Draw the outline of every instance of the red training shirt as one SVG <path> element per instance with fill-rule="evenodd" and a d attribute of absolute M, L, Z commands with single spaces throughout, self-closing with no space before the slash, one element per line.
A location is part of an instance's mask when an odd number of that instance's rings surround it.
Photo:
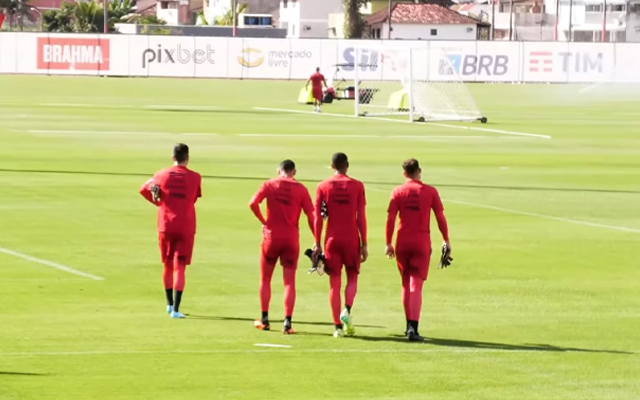
<path fill-rule="evenodd" d="M 366 202 L 364 184 L 343 174 L 337 174 L 320 183 L 317 188 L 315 202 L 315 218 L 314 235 L 317 242 L 321 243 L 323 224 L 323 219 L 321 215 L 321 205 L 323 201 L 326 203 L 328 212 L 326 239 L 331 239 L 343 241 L 356 242 L 367 244 L 367 225 L 365 211 Z"/>
<path fill-rule="evenodd" d="M 141 195 L 158 207 L 157 226 L 158 232 L 191 235 L 195 234 L 196 226 L 195 204 L 198 198 L 202 196 L 201 191 L 201 175 L 183 166 L 174 166 L 155 173 L 153 178 L 143 184 L 140 190 Z M 148 187 L 154 183 L 160 187 L 160 203 L 153 203 L 152 195 Z"/>
<path fill-rule="evenodd" d="M 430 215 L 432 209 L 436 217 L 439 228 L 445 241 L 449 241 L 447 223 L 444 214 L 444 209 L 439 194 L 435 188 L 416 180 L 409 180 L 404 184 L 395 188 L 392 192 L 388 210 L 386 229 L 386 243 L 391 245 L 393 235 L 396 216 L 399 212 L 400 220 L 398 230 L 397 243 L 422 245 L 430 243 Z"/>
<path fill-rule="evenodd" d="M 322 83 L 325 79 L 325 78 L 321 73 L 317 72 L 313 74 L 312 74 L 310 78 L 308 79 L 310 80 L 312 84 L 312 88 L 317 89 L 321 89 L 322 87 Z"/>
<path fill-rule="evenodd" d="M 279 177 L 265 181 L 254 195 L 250 201 L 250 207 L 253 213 L 263 223 L 263 237 L 270 239 L 283 239 L 298 238 L 299 234 L 299 229 L 298 222 L 302 209 L 308 217 L 310 229 L 312 225 L 313 207 L 309 193 L 305 186 L 291 178 Z M 267 215 L 266 220 L 262 215 L 260 208 L 260 204 L 265 198 L 267 201 L 266 211 Z"/>

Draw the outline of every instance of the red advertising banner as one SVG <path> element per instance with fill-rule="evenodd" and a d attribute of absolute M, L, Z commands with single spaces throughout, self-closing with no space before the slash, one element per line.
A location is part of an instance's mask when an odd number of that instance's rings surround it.
<path fill-rule="evenodd" d="M 109 71 L 110 47 L 109 39 L 61 38 L 55 38 L 41 37 L 37 39 L 37 69 L 60 70 L 86 70 Z"/>

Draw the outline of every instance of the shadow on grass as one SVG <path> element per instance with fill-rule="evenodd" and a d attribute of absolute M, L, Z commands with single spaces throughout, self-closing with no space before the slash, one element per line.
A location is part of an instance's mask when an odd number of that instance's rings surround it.
<path fill-rule="evenodd" d="M 20 376 L 47 376 L 48 374 L 35 373 L 23 372 L 2 371 L 1 372 L 0 370 L 0 375 Z"/>
<path fill-rule="evenodd" d="M 424 344 L 447 347 L 483 350 L 523 351 L 558 352 L 575 352 L 592 353 L 615 354 L 625 354 L 627 355 L 638 354 L 633 352 L 613 350 L 590 349 L 569 347 L 564 347 L 545 344 L 512 344 L 454 339 L 435 338 L 425 337 Z M 375 342 L 393 342 L 404 343 L 414 345 L 419 345 L 422 343 L 409 342 L 405 336 L 401 335 L 391 335 L 387 336 L 355 336 L 348 339 Z"/>
<path fill-rule="evenodd" d="M 588 188 L 562 188 L 540 187 L 512 186 L 477 185 L 455 184 L 446 184 L 434 182 L 430 183 L 434 186 L 447 188 L 491 190 L 526 191 L 572 192 L 579 193 L 601 193 L 624 194 L 640 194 L 640 190 L 626 190 L 610 189 Z M 19 169 L 12 169 L 0 168 L 0 172 L 13 173 L 56 174 L 83 175 L 110 176 L 137 177 L 148 177 L 153 176 L 153 172 L 144 173 L 132 172 L 83 171 L 57 170 Z M 216 180 L 237 180 L 262 181 L 272 178 L 269 177 L 231 176 L 223 175 L 202 175 L 202 178 Z M 392 182 L 365 181 L 365 184 L 388 186 L 396 186 L 400 184 L 400 181 Z M 321 180 L 315 179 L 299 179 L 300 182 L 315 183 L 321 182 Z"/>
<path fill-rule="evenodd" d="M 189 319 L 200 319 L 204 320 L 225 321 L 234 321 L 249 322 L 253 323 L 256 319 L 241 317 L 235 317 L 213 316 L 206 316 L 186 314 Z M 330 322 L 321 322 L 299 321 L 294 319 L 293 322 L 294 327 L 299 325 L 316 326 L 321 326 L 334 327 L 334 324 Z M 273 320 L 273 319 L 269 321 L 273 327 L 272 329 L 279 331 L 281 327 L 280 326 L 284 321 L 281 319 Z M 386 326 L 372 325 L 363 325 L 359 324 L 358 327 L 377 329 L 386 329 Z"/>

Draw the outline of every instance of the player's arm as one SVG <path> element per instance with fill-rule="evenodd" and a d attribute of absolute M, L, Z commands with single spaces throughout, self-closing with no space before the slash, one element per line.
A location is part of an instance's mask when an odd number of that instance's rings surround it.
<path fill-rule="evenodd" d="M 388 207 L 388 211 L 385 236 L 386 240 L 386 244 L 385 253 L 389 258 L 393 258 L 395 255 L 395 250 L 392 243 L 395 226 L 395 221 L 397 216 L 398 210 L 398 206 L 397 201 L 394 195 L 396 193 L 392 193 L 390 202 Z"/>
<path fill-rule="evenodd" d="M 322 81 L 323 83 L 325 88 L 328 88 L 328 86 L 324 77 L 324 75 Z"/>
<path fill-rule="evenodd" d="M 305 86 L 305 90 L 308 90 L 309 83 L 311 82 L 311 79 L 309 78 L 306 83 Z"/>
<path fill-rule="evenodd" d="M 313 232 L 315 240 L 314 249 L 314 259 L 321 253 L 322 249 L 322 244 L 321 246 L 322 239 L 323 221 L 322 210 L 322 205 L 325 200 L 323 190 L 320 184 L 317 188 L 316 192 L 314 208 L 314 221 Z"/>
<path fill-rule="evenodd" d="M 155 183 L 153 177 L 144 183 L 140 188 L 139 192 L 146 200 L 155 205 L 158 206 L 159 201 L 159 186 Z M 158 194 L 154 196 L 154 190 Z M 157 199 L 158 201 L 153 201 Z"/>
<path fill-rule="evenodd" d="M 307 218 L 308 225 L 311 233 L 315 235 L 314 226 L 315 226 L 314 213 L 315 211 L 312 202 L 311 198 L 307 189 L 303 187 L 302 208 Z"/>
<path fill-rule="evenodd" d="M 262 213 L 260 206 L 261 202 L 266 198 L 267 192 L 267 186 L 264 182 L 258 191 L 253 196 L 250 201 L 249 206 L 251 210 L 256 217 L 261 223 L 262 225 L 266 225 L 267 222 Z"/>
<path fill-rule="evenodd" d="M 435 215 L 438 227 L 446 244 L 450 247 L 449 240 L 448 226 L 446 218 L 444 214 L 444 208 L 439 194 L 435 188 L 431 207 Z"/>
<path fill-rule="evenodd" d="M 364 262 L 367 260 L 368 256 L 367 228 L 366 211 L 366 202 L 364 185 L 361 184 L 360 192 L 358 196 L 357 207 L 357 212 L 356 221 L 360 237 L 361 253 L 361 261 Z"/>
<path fill-rule="evenodd" d="M 202 197 L 201 180 L 202 180 L 200 175 L 198 175 L 198 182 L 197 184 L 198 186 L 195 200 L 194 201 L 194 205 L 197 201 L 199 197 L 200 198 Z"/>

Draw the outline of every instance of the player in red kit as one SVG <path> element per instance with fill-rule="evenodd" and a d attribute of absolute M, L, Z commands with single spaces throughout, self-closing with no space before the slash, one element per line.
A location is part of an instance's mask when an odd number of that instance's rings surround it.
<path fill-rule="evenodd" d="M 324 76 L 320 73 L 320 69 L 318 66 L 315 73 L 311 75 L 306 84 L 306 90 L 308 90 L 309 83 L 313 84 L 312 85 L 312 92 L 314 100 L 314 112 L 321 112 L 320 107 L 322 103 L 323 93 L 322 86 L 327 87 L 326 81 Z"/>
<path fill-rule="evenodd" d="M 390 258 L 395 257 L 402 280 L 402 300 L 405 311 L 407 325 L 406 334 L 409 341 L 421 341 L 425 340 L 418 334 L 418 327 L 421 311 L 423 285 L 428 276 L 431 251 L 430 226 L 430 214 L 433 209 L 441 233 L 446 245 L 450 249 L 447 223 L 444 213 L 444 209 L 439 194 L 435 188 L 421 182 L 421 169 L 417 160 L 409 159 L 403 163 L 404 175 L 407 179 L 406 183 L 395 188 L 391 195 L 386 226 L 386 255 Z M 392 243 L 396 217 L 399 213 L 400 219 L 395 248 Z"/>
<path fill-rule="evenodd" d="M 174 166 L 157 172 L 153 177 L 142 185 L 140 192 L 142 196 L 157 207 L 157 226 L 161 258 L 164 265 L 163 280 L 167 303 L 167 311 L 172 318 L 185 318 L 179 309 L 185 284 L 185 267 L 191 263 L 196 227 L 195 203 L 201 195 L 201 176 L 197 173 L 188 169 L 189 157 L 189 149 L 186 144 L 178 143 L 173 150 L 173 156 Z"/>
<path fill-rule="evenodd" d="M 278 177 L 264 182 L 250 201 L 250 208 L 263 227 L 263 241 L 261 247 L 260 272 L 260 299 L 262 314 L 261 319 L 255 321 L 254 326 L 261 330 L 270 330 L 269 318 L 268 314 L 271 295 L 271 280 L 278 258 L 283 268 L 285 318 L 283 328 L 283 334 L 292 334 L 292 316 L 296 297 L 295 282 L 295 276 L 299 255 L 299 233 L 298 222 L 302 210 L 307 216 L 309 227 L 313 233 L 313 207 L 309 193 L 305 186 L 293 179 L 296 173 L 294 161 L 284 160 L 278 167 Z M 260 205 L 266 199 L 266 220 L 261 211 Z"/>
<path fill-rule="evenodd" d="M 317 188 L 315 203 L 315 221 L 314 230 L 315 242 L 313 256 L 315 261 L 322 252 L 323 217 L 327 217 L 327 229 L 324 243 L 325 271 L 330 277 L 330 303 L 335 326 L 334 337 L 340 337 L 346 335 L 353 335 L 355 331 L 351 317 L 351 310 L 356 295 L 358 278 L 361 262 L 365 262 L 368 257 L 367 242 L 367 225 L 365 211 L 366 202 L 364 185 L 360 182 L 347 176 L 349 165 L 347 156 L 343 153 L 335 153 L 332 158 L 332 167 L 335 172 L 334 176 L 320 183 Z M 341 314 L 341 280 L 343 265 L 346 271 L 347 281 L 345 291 L 345 307 Z"/>

